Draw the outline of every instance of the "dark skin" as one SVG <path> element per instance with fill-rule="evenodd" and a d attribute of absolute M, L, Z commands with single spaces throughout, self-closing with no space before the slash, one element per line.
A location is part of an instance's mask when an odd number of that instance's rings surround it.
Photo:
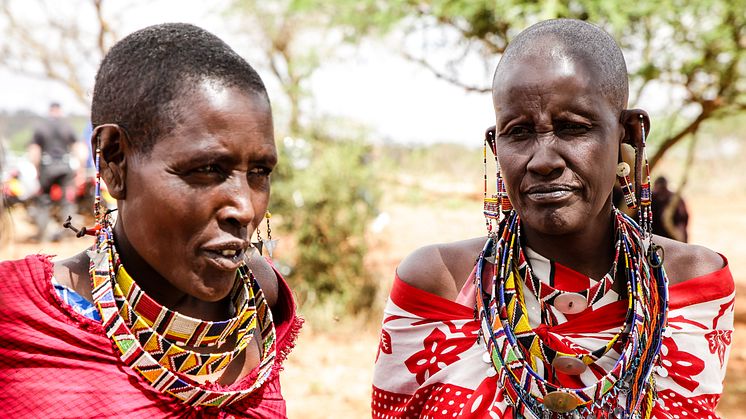
<path fill-rule="evenodd" d="M 230 317 L 230 292 L 235 280 L 236 268 L 244 256 L 251 255 L 249 264 L 270 305 L 276 305 L 278 289 L 277 277 L 267 262 L 249 250 L 250 237 L 263 219 L 269 199 L 269 175 L 277 161 L 270 108 L 266 97 L 208 81 L 200 84 L 193 93 L 180 99 L 181 116 L 175 129 L 158 140 L 147 156 L 135 151 L 126 132 L 116 125 L 99 126 L 93 136 L 93 149 L 99 137 L 101 149 L 101 175 L 113 197 L 117 199 L 118 217 L 114 230 L 117 249 L 124 266 L 144 291 L 160 303 L 185 315 L 206 320 L 223 320 Z M 55 263 L 55 278 L 92 302 L 88 257 L 85 251 Z M 253 343 L 222 372 L 206 379 L 228 385 L 246 376 L 260 361 L 259 335 L 255 334 Z M 225 352 L 228 347 L 205 348 L 215 352 Z"/>
<path fill-rule="evenodd" d="M 643 110 L 617 110 L 612 101 L 603 94 L 590 62 L 570 55 L 555 41 L 548 39 L 545 50 L 528 57 L 517 57 L 496 74 L 493 95 L 496 117 L 496 146 L 502 173 L 511 201 L 521 218 L 524 244 L 546 257 L 595 279 L 601 279 L 612 265 L 614 236 L 611 198 L 622 143 L 641 145 L 642 134 L 640 120 L 644 122 L 649 133 L 649 118 Z M 411 285 L 450 300 L 455 300 L 473 268 L 475 259 L 484 245 L 486 237 L 429 246 L 417 250 L 405 259 L 397 269 L 398 277 Z M 652 241 L 666 250 L 664 264 L 671 286 L 715 271 L 724 267 L 724 261 L 717 253 L 705 248 L 655 236 Z"/>

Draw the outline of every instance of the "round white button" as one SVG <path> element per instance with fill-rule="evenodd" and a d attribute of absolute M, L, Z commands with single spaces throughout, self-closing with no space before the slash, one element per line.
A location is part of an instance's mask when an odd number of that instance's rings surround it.
<path fill-rule="evenodd" d="M 572 375 L 580 375 L 585 371 L 587 367 L 585 363 L 581 360 L 577 358 L 573 357 L 565 356 L 558 356 L 553 360 L 552 364 L 555 369 L 565 374 Z"/>
<path fill-rule="evenodd" d="M 564 293 L 566 294 L 561 294 L 555 298 L 553 304 L 558 310 L 564 314 L 577 314 L 585 310 L 588 306 L 586 298 L 580 294 L 572 293 Z"/>

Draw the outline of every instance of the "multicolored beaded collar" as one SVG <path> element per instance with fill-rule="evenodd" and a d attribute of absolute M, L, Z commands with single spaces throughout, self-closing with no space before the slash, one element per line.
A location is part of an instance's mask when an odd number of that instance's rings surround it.
<path fill-rule="evenodd" d="M 667 313 L 667 279 L 655 253 L 646 251 L 639 228 L 631 219 L 615 210 L 616 228 L 621 245 L 627 289 L 628 309 L 622 335 L 623 345 L 619 358 L 611 370 L 593 384 L 582 388 L 564 388 L 554 384 L 536 371 L 535 357 L 540 359 L 546 376 L 551 376 L 552 366 L 548 359 L 558 355 L 537 338 L 531 337 L 530 342 L 521 342 L 517 336 L 532 334 L 522 293 L 524 281 L 516 261 L 520 259 L 519 229 L 520 220 L 515 210 L 499 225 L 500 239 L 493 236 L 489 238 L 478 260 L 476 277 L 477 295 L 476 308 L 482 327 L 482 339 L 510 404 L 523 416 L 542 418 L 584 418 L 607 417 L 611 414 L 618 418 L 649 417 L 655 398 L 654 384 L 651 373 L 658 356 Z M 485 291 L 482 276 L 485 262 L 494 255 L 496 266 L 492 289 Z"/>
<path fill-rule="evenodd" d="M 157 333 L 177 345 L 201 347 L 220 346 L 241 327 L 245 327 L 247 320 L 255 309 L 249 306 L 253 304 L 254 296 L 252 288 L 247 285 L 247 277 L 244 272 L 239 272 L 240 280 L 236 282 L 231 298 L 236 315 L 228 320 L 220 321 L 205 321 L 187 316 L 171 310 L 155 301 L 142 290 L 126 271 L 121 263 L 117 275 L 117 282 L 132 311 L 138 314 L 139 318 Z"/>
<path fill-rule="evenodd" d="M 254 317 L 262 338 L 262 344 L 258 372 L 251 385 L 241 390 L 231 391 L 208 390 L 189 377 L 176 371 L 173 365 L 162 365 L 152 354 L 163 352 L 159 349 L 145 347 L 138 336 L 148 329 L 143 321 L 143 329 L 135 331 L 121 314 L 119 305 L 127 301 L 123 294 L 117 295 L 117 281 L 113 235 L 108 223 L 102 223 L 103 227 L 98 230 L 96 245 L 89 253 L 93 300 L 102 317 L 102 323 L 107 335 L 113 342 L 120 354 L 123 363 L 134 369 L 154 388 L 158 391 L 167 393 L 184 403 L 193 406 L 225 407 L 251 394 L 262 386 L 269 377 L 274 366 L 276 354 L 276 335 L 271 312 L 262 292 L 250 271 L 244 274 L 248 279 L 247 284 L 254 294 L 256 311 Z M 195 373 L 201 375 L 215 368 L 203 368 Z M 156 334 L 151 328 L 149 333 Z"/>
<path fill-rule="evenodd" d="M 161 365 L 173 371 L 193 375 L 208 375 L 222 371 L 238 355 L 243 351 L 252 340 L 256 326 L 256 308 L 254 304 L 254 292 L 249 283 L 250 275 L 246 275 L 243 269 L 239 269 L 239 283 L 245 294 L 245 307 L 241 312 L 239 320 L 236 324 L 240 326 L 236 332 L 236 345 L 232 351 L 220 353 L 202 353 L 191 351 L 161 335 L 158 330 L 151 327 L 135 306 L 131 306 L 120 286 L 121 282 L 134 282 L 120 263 L 113 286 L 114 297 L 121 317 L 134 336 L 137 336 L 140 345 Z M 201 327 L 197 325 L 195 330 L 207 330 L 207 325 Z M 166 328 L 166 335 L 174 335 L 174 332 Z M 166 309 L 173 314 L 170 318 L 176 318 L 176 312 Z M 165 307 L 157 311 L 163 312 Z M 194 323 L 199 321 L 193 318 Z M 187 317 L 179 314 L 183 318 Z"/>

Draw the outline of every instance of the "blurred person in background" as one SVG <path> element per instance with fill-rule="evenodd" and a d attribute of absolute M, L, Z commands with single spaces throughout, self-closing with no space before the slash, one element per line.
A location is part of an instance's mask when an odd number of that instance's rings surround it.
<path fill-rule="evenodd" d="M 84 144 L 78 141 L 73 129 L 63 116 L 63 112 L 59 103 L 54 102 L 49 105 L 48 116 L 35 127 L 31 141 L 28 147 L 28 157 L 37 170 L 40 187 L 39 195 L 31 215 L 37 228 L 37 232 L 33 240 L 42 241 L 47 238 L 47 229 L 50 219 L 55 218 L 61 222 L 68 216 L 75 213 L 74 201 L 75 197 L 74 182 L 75 171 L 86 158 L 87 152 Z M 60 233 L 56 231 L 51 238 L 56 239 Z M 53 205 L 58 207 L 53 211 Z"/>
<path fill-rule="evenodd" d="M 689 216 L 686 204 L 683 198 L 668 189 L 668 184 L 667 180 L 663 175 L 655 179 L 653 190 L 652 204 L 653 218 L 653 233 L 661 236 L 670 238 L 687 243 L 688 241 L 688 231 L 687 229 Z"/>

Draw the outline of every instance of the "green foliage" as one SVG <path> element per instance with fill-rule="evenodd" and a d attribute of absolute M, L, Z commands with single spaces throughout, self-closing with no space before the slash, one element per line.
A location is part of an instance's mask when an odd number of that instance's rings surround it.
<path fill-rule="evenodd" d="M 366 241 L 365 236 L 368 224 L 374 215 L 380 194 L 375 181 L 375 171 L 370 160 L 370 147 L 360 141 L 352 140 L 338 141 L 286 139 L 281 143 L 281 172 L 273 178 L 272 209 L 282 216 L 282 230 L 294 237 L 296 254 L 292 272 L 289 279 L 305 303 L 311 305 L 324 305 L 331 302 L 338 310 L 358 312 L 370 307 L 377 288 L 372 276 L 365 268 Z"/>
<path fill-rule="evenodd" d="M 231 16 L 243 21 L 248 35 L 257 40 L 262 49 L 265 66 L 281 87 L 288 105 L 288 116 L 279 130 L 297 138 L 287 138 L 279 142 L 280 164 L 273 175 L 271 208 L 281 222 L 280 228 L 293 243 L 294 253 L 289 279 L 304 304 L 318 310 L 329 309 L 336 311 L 359 312 L 371 307 L 378 286 L 365 268 L 366 230 L 374 215 L 379 196 L 375 172 L 371 167 L 369 147 L 361 140 L 329 134 L 333 128 L 329 122 L 320 118 L 310 118 L 306 113 L 310 95 L 307 83 L 324 61 L 333 58 L 340 41 L 329 32 L 329 24 L 335 15 L 328 14 L 313 0 L 279 0 L 275 1 L 235 0 L 231 9 Z"/>
<path fill-rule="evenodd" d="M 643 0 L 632 2 L 616 2 L 604 0 L 407 0 L 392 1 L 364 0 L 354 2 L 316 0 L 320 7 L 335 10 L 335 22 L 353 41 L 366 36 L 379 37 L 393 33 L 400 37 L 403 55 L 424 66 L 442 79 L 472 91 L 489 92 L 489 80 L 480 82 L 481 86 L 470 85 L 460 77 L 459 71 L 467 56 L 476 55 L 484 60 L 485 68 L 494 67 L 496 60 L 514 36 L 529 25 L 549 18 L 574 18 L 589 21 L 602 27 L 612 34 L 625 52 L 630 70 L 633 106 L 651 82 L 680 93 L 684 99 L 668 108 L 671 114 L 686 112 L 686 121 L 676 130 L 653 131 L 651 141 L 659 145 L 651 160 L 652 166 L 677 142 L 697 132 L 704 120 L 721 118 L 746 111 L 746 0 Z M 432 55 L 450 55 L 445 63 L 436 63 Z M 410 47 L 406 40 L 416 36 L 416 48 Z M 418 48 L 428 52 L 416 54 Z"/>

